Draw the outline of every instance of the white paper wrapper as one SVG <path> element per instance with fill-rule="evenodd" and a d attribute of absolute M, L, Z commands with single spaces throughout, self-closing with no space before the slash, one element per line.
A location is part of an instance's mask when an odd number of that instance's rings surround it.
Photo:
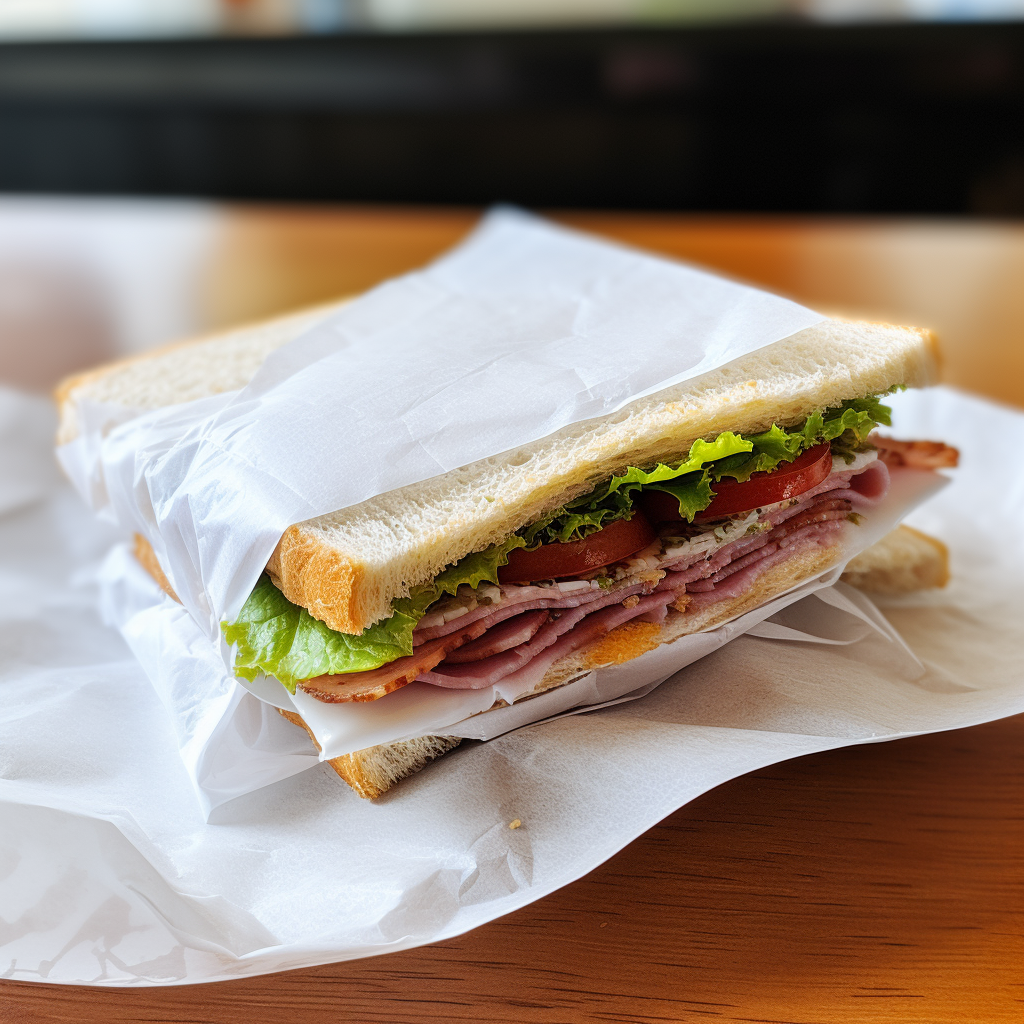
<path fill-rule="evenodd" d="M 1019 583 L 1024 571 L 1024 475 L 1008 454 L 1024 447 L 1024 416 L 946 389 L 895 397 L 897 435 L 940 438 L 960 445 L 964 458 L 951 483 L 911 517 L 951 545 L 953 580 L 947 590 L 891 601 L 885 612 L 921 661 L 907 656 L 864 597 L 840 588 L 820 590 L 713 653 L 640 700 L 510 733 L 488 743 L 461 747 L 376 802 L 359 800 L 316 757 L 300 732 L 239 688 L 218 698 L 250 707 L 249 731 L 236 733 L 237 748 L 210 762 L 205 778 L 231 789 L 238 759 L 303 757 L 311 769 L 222 806 L 208 824 L 197 805 L 172 716 L 122 640 L 99 622 L 96 575 L 117 532 L 97 521 L 43 463 L 9 459 L 22 475 L 0 477 L 0 642 L 0 752 L 0 974 L 11 978 L 108 985 L 151 985 L 217 980 L 392 951 L 453 936 L 516 909 L 583 875 L 679 806 L 736 775 L 803 753 L 973 724 L 1024 711 Z M 0 459 L 50 435 L 3 434 Z M 0 392 L 0 412 L 28 401 Z M 37 495 L 12 509 L 6 494 Z"/>
<path fill-rule="evenodd" d="M 217 638 L 220 621 L 238 613 L 286 527 L 538 440 L 574 423 L 613 413 L 635 399 L 686 381 L 818 323 L 822 316 L 784 299 L 669 261 L 581 235 L 513 210 L 493 212 L 466 242 L 424 270 L 389 282 L 343 308 L 311 331 L 273 354 L 243 390 L 134 417 L 133 411 L 106 406 L 82 408 L 83 435 L 60 451 L 61 462 L 88 502 L 149 539 L 176 592 L 211 638 Z"/>
<path fill-rule="evenodd" d="M 689 658 L 683 644 L 550 695 L 552 721 L 509 731 L 447 708 L 449 724 L 496 738 L 462 747 L 375 802 L 361 801 L 322 764 L 304 734 L 229 678 L 215 625 L 242 604 L 284 526 L 518 446 L 710 369 L 819 321 L 819 316 L 783 300 L 506 213 L 433 268 L 380 288 L 278 353 L 241 392 L 144 415 L 105 406 L 82 409 L 85 432 L 61 456 L 81 493 L 111 520 L 150 538 L 186 607 L 172 606 L 120 548 L 101 565 L 101 555 L 126 535 L 95 519 L 31 455 L 44 414 L 16 396 L 0 395 L 0 421 L 26 430 L 0 434 L 0 549 L 0 635 L 4 640 L 0 710 L 0 972 L 14 978 L 97 984 L 169 984 L 220 979 L 392 951 L 452 936 L 522 906 L 584 874 L 684 802 L 738 774 L 803 753 L 984 721 L 1024 709 L 1020 683 L 1021 624 L 1011 611 L 1023 558 L 1020 475 L 1007 482 L 1008 445 L 1024 442 L 1022 416 L 948 391 L 898 399 L 902 434 L 949 439 L 964 448 L 965 471 L 929 505 L 927 526 L 953 544 L 955 581 L 948 592 L 904 601 L 889 610 L 910 648 L 865 597 L 845 588 L 810 585 L 773 607 L 689 642 L 702 661 L 648 692 Z M 325 428 L 323 410 L 339 393 L 348 397 L 347 416 Z M 119 635 L 101 623 L 100 605 L 152 676 L 152 685 Z M 416 733 L 424 725 L 420 707 L 402 727 Z M 611 705 L 580 715 L 575 699 Z M 511 321 L 520 333 L 513 350 L 506 343 Z"/>

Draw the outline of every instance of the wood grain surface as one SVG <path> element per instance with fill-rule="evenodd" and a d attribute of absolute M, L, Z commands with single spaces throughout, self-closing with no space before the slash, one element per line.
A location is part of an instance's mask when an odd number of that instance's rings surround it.
<path fill-rule="evenodd" d="M 1024 716 L 966 730 L 808 756 L 731 781 L 681 809 L 585 878 L 512 915 L 451 941 L 384 957 L 207 986 L 129 990 L 0 983 L 0 1021 L 80 1022 L 414 1022 L 433 1020 L 516 1022 L 590 1021 L 939 1022 L 1021 1022 L 1024 1014 Z M 1024 406 L 1024 227 L 990 224 L 780 221 L 617 215 L 573 215 L 575 223 L 666 252 L 684 255 L 832 309 L 936 326 L 945 341 L 948 380 Z M 365 287 L 385 276 L 413 267 L 455 240 L 473 221 L 470 211 L 236 209 L 210 260 L 207 300 L 210 325 L 235 322 Z"/>

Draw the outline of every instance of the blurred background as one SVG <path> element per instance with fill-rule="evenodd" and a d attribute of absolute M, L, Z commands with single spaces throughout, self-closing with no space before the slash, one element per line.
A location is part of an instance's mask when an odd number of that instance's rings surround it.
<path fill-rule="evenodd" d="M 512 202 L 752 280 L 827 310 L 924 323 L 944 336 L 950 380 L 1011 400 L 1022 400 L 1024 216 L 1024 0 L 0 0 L 0 380 L 44 390 L 63 374 L 100 360 L 359 289 L 421 263 L 458 238 L 487 203 Z"/>

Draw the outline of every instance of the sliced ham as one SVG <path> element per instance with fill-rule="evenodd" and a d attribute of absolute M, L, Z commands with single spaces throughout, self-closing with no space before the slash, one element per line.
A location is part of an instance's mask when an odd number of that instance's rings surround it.
<path fill-rule="evenodd" d="M 524 653 L 517 658 L 517 651 L 509 651 L 486 660 L 464 665 L 451 666 L 443 665 L 419 678 L 423 681 L 446 687 L 479 689 L 503 681 L 517 686 L 521 694 L 533 689 L 555 662 L 631 620 L 664 612 L 665 607 L 676 597 L 671 593 L 655 593 L 639 599 L 636 604 L 628 607 L 621 604 L 588 614 L 578 608 L 564 617 L 574 619 L 571 626 L 542 649 L 528 656 Z M 526 646 L 533 647 L 537 640 Z"/>
<path fill-rule="evenodd" d="M 890 480 L 887 464 L 877 460 L 861 473 L 855 476 L 841 489 L 836 490 L 830 497 L 852 500 L 854 507 L 872 507 L 882 500 L 888 492 Z"/>
<path fill-rule="evenodd" d="M 506 619 L 532 609 L 543 608 L 549 609 L 575 607 L 601 599 L 607 592 L 598 587 L 568 592 L 561 591 L 555 586 L 510 586 L 501 588 L 501 604 L 481 605 L 455 620 L 423 628 L 417 628 L 414 632 L 414 643 L 419 644 L 453 632 L 467 623 L 486 618 L 490 627 Z"/>
<path fill-rule="evenodd" d="M 446 661 L 433 670 L 420 676 L 420 680 L 444 686 L 458 688 L 480 688 L 491 685 L 523 667 L 556 642 L 561 635 L 574 629 L 589 614 L 599 614 L 585 607 L 558 613 L 527 643 L 519 647 L 477 662 L 466 664 L 456 664 Z"/>
<path fill-rule="evenodd" d="M 455 630 L 463 623 L 483 621 L 488 629 L 513 616 L 522 614 L 528 610 L 541 609 L 557 611 L 586 606 L 594 610 L 622 600 L 629 596 L 642 593 L 653 588 L 655 581 L 637 582 L 626 579 L 613 591 L 605 590 L 598 587 L 589 590 L 563 593 L 551 588 L 523 587 L 545 595 L 524 601 L 515 596 L 511 603 L 480 608 L 436 629 Z M 420 633 L 414 632 L 414 645 L 421 642 Z M 553 596 L 553 592 L 561 595 Z"/>
<path fill-rule="evenodd" d="M 688 584 L 686 593 L 710 592 L 724 581 L 743 570 L 756 565 L 759 573 L 781 560 L 773 557 L 780 550 L 788 557 L 793 554 L 793 546 L 807 539 L 819 543 L 819 538 L 827 537 L 840 528 L 847 517 L 847 513 L 825 512 L 812 517 L 807 517 L 806 521 L 781 528 L 772 532 L 768 537 L 769 543 L 752 553 L 731 562 L 715 573 L 698 581 Z"/>
<path fill-rule="evenodd" d="M 445 664 L 458 664 L 478 661 L 526 644 L 550 618 L 551 613 L 543 609 L 522 613 L 486 630 L 482 636 L 451 651 L 445 659 Z"/>
<path fill-rule="evenodd" d="M 872 433 L 868 439 L 879 451 L 879 459 L 891 466 L 903 466 L 920 469 L 929 469 L 952 468 L 958 465 L 958 450 L 941 442 L 921 441 L 901 441 Z"/>
<path fill-rule="evenodd" d="M 688 586 L 686 592 L 690 600 L 686 611 L 702 610 L 715 603 L 740 596 L 750 589 L 757 577 L 772 567 L 833 539 L 830 535 L 842 528 L 841 521 L 812 525 L 793 538 L 788 538 L 790 543 L 781 542 L 777 548 L 758 561 L 725 576 L 717 583 L 706 581 Z"/>
<path fill-rule="evenodd" d="M 630 609 L 637 607 L 642 600 L 636 592 L 641 587 L 634 587 L 625 592 L 607 594 L 598 608 L 595 601 L 576 608 L 550 611 L 550 620 L 524 645 L 486 659 L 488 665 L 474 664 L 460 664 L 449 658 L 434 672 L 428 672 L 420 676 L 420 680 L 448 686 L 463 685 L 452 681 L 460 679 L 470 680 L 465 685 L 474 688 L 490 685 L 525 665 L 585 619 L 608 607 L 635 601 L 629 605 Z M 482 681 L 486 676 L 490 681 Z"/>
<path fill-rule="evenodd" d="M 810 522 L 846 518 L 853 507 L 851 501 L 833 497 L 832 492 L 827 492 L 819 501 L 784 510 L 789 514 L 781 517 L 773 529 L 725 545 L 709 558 L 681 567 L 679 561 L 670 562 L 665 565 L 673 587 L 683 583 L 691 583 L 711 576 L 737 560 L 760 549 L 797 528 Z"/>
<path fill-rule="evenodd" d="M 452 657 L 418 678 L 422 681 L 453 688 L 483 688 L 503 680 L 516 682 L 527 668 L 541 678 L 551 664 L 565 654 L 551 652 L 567 650 L 566 639 L 573 638 L 572 651 L 585 641 L 578 638 L 589 634 L 591 620 L 606 622 L 616 619 L 623 622 L 645 615 L 656 604 L 664 615 L 667 605 L 681 593 L 693 594 L 693 609 L 742 595 L 761 573 L 802 551 L 829 540 L 850 515 L 850 501 L 826 495 L 824 500 L 800 509 L 780 526 L 746 542 L 735 542 L 732 553 L 724 548 L 712 559 L 681 573 L 668 573 L 651 598 L 661 596 L 661 601 L 651 602 L 644 596 L 631 608 L 621 607 L 622 594 L 609 594 L 608 604 L 616 599 L 621 608 L 596 609 L 591 603 L 561 614 L 560 618 L 546 624 L 523 646 L 504 650 L 488 658 L 459 664 Z M 733 558 L 741 546 L 745 553 Z"/>
<path fill-rule="evenodd" d="M 398 659 L 374 670 L 342 674 L 325 675 L 298 682 L 298 686 L 321 701 L 334 702 L 369 701 L 383 696 L 413 681 L 421 674 L 437 665 L 454 649 L 481 636 L 488 627 L 481 621 L 476 621 L 447 636 L 415 647 L 412 655 Z"/>

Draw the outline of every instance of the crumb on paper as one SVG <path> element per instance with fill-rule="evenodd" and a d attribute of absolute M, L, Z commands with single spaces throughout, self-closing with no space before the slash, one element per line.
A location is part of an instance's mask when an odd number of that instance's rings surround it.
<path fill-rule="evenodd" d="M 608 926 L 608 922 L 606 920 L 605 922 L 601 922 L 599 926 L 600 928 L 604 928 Z"/>
<path fill-rule="evenodd" d="M 520 819 L 517 818 L 509 823 L 509 828 L 514 830 L 519 828 L 522 823 Z"/>

